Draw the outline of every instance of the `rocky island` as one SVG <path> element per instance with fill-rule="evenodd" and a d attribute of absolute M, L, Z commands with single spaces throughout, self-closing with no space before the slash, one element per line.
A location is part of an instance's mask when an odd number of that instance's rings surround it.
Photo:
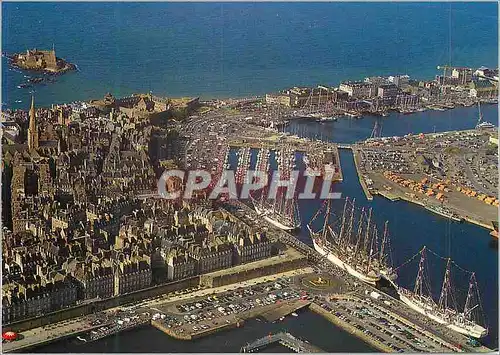
<path fill-rule="evenodd" d="M 76 66 L 72 63 L 68 62 L 61 58 L 56 57 L 55 50 L 40 50 L 35 49 L 31 50 L 27 50 L 26 53 L 17 53 L 10 55 L 6 55 L 12 66 L 25 70 L 42 72 L 48 74 L 62 74 L 68 71 L 75 70 Z"/>

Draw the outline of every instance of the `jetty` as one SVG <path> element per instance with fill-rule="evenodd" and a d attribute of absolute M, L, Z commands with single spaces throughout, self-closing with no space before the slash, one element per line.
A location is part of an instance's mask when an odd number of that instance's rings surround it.
<path fill-rule="evenodd" d="M 256 340 L 242 347 L 240 351 L 242 353 L 247 353 L 258 352 L 263 349 L 273 344 L 279 344 L 286 347 L 291 350 L 297 353 L 320 353 L 325 352 L 317 347 L 299 339 L 295 337 L 289 333 L 285 332 L 280 332 L 276 334 L 270 334 L 267 336 Z"/>
<path fill-rule="evenodd" d="M 353 157 L 356 170 L 358 176 L 359 182 L 366 197 L 368 201 L 372 201 L 373 200 L 373 196 L 370 191 L 365 180 L 365 178 L 362 174 L 360 167 L 361 162 L 360 161 L 359 153 L 356 149 L 352 148 L 351 148 L 353 152 Z"/>
<path fill-rule="evenodd" d="M 298 310 L 309 306 L 311 302 L 302 300 L 298 300 L 296 301 L 282 304 L 277 307 L 270 310 L 266 312 L 262 313 L 262 317 L 266 319 L 269 322 L 273 322 Z"/>

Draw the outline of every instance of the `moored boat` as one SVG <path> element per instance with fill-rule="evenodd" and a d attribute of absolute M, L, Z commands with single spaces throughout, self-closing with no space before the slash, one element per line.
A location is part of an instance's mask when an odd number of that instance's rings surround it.
<path fill-rule="evenodd" d="M 421 250 L 408 261 L 402 264 L 406 264 L 420 254 L 421 257 L 419 262 L 418 271 L 413 292 L 396 284 L 394 281 L 390 281 L 396 289 L 401 301 L 415 311 L 438 323 L 443 325 L 457 332 L 473 338 L 482 338 L 488 335 L 488 329 L 479 324 L 477 315 L 473 316 L 476 311 L 481 309 L 479 293 L 474 272 L 470 273 L 469 286 L 463 311 L 458 311 L 455 298 L 454 299 L 451 278 L 451 267 L 455 263 L 448 257 L 439 301 L 435 302 L 431 293 L 429 280 L 427 279 L 425 267 L 426 263 L 426 252 L 429 250 L 424 246 Z"/>
<path fill-rule="evenodd" d="M 331 200 L 326 201 L 324 205 L 320 208 L 311 221 L 307 226 L 312 239 L 314 248 L 330 262 L 355 277 L 364 282 L 374 285 L 381 279 L 382 275 L 388 278 L 392 278 L 392 272 L 387 263 L 387 254 L 388 232 L 386 223 L 384 232 L 380 246 L 377 242 L 377 228 L 372 224 L 370 208 L 368 216 L 362 208 L 361 213 L 357 219 L 357 226 L 354 225 L 355 214 L 354 207 L 354 200 L 351 202 L 346 198 L 344 209 L 340 225 L 340 230 L 335 230 L 330 226 L 329 219 L 331 212 Z M 314 231 L 311 225 L 326 205 L 323 228 L 319 231 Z"/>
<path fill-rule="evenodd" d="M 464 220 L 460 216 L 455 213 L 444 207 L 431 205 L 426 205 L 425 208 L 430 211 L 439 215 L 457 222 L 461 222 Z"/>

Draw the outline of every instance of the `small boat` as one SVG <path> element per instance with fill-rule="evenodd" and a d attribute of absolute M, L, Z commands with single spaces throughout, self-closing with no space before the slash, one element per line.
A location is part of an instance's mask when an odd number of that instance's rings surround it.
<path fill-rule="evenodd" d="M 286 318 L 284 317 L 280 317 L 279 320 L 282 321 Z"/>
<path fill-rule="evenodd" d="M 87 342 L 87 340 L 79 336 L 77 336 L 77 339 L 84 342 Z"/>
<path fill-rule="evenodd" d="M 489 129 L 494 128 L 496 127 L 491 123 L 486 121 L 484 121 L 479 124 L 478 124 L 476 128 L 481 129 L 481 128 L 485 129 Z"/>
<path fill-rule="evenodd" d="M 294 311 L 291 315 L 295 317 L 298 317 L 298 314 L 295 312 Z"/>
<path fill-rule="evenodd" d="M 23 100 L 17 100 L 14 102 L 19 103 L 23 102 L 21 101 Z"/>

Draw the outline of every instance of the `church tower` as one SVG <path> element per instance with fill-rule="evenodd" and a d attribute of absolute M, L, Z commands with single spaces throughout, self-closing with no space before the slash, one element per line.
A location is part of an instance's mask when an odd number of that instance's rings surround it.
<path fill-rule="evenodd" d="M 38 130 L 36 124 L 36 114 L 34 102 L 34 95 L 32 95 L 32 100 L 31 107 L 29 113 L 29 117 L 28 138 L 28 147 L 29 151 L 33 150 L 37 150 L 39 146 L 38 143 Z"/>

